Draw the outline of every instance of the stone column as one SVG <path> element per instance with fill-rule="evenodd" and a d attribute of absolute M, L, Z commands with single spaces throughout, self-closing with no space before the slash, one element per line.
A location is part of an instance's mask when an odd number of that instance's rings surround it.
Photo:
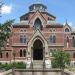
<path fill-rule="evenodd" d="M 31 69 L 33 69 L 33 47 L 31 47 Z"/>
<path fill-rule="evenodd" d="M 45 47 L 43 47 L 43 69 L 45 69 Z"/>

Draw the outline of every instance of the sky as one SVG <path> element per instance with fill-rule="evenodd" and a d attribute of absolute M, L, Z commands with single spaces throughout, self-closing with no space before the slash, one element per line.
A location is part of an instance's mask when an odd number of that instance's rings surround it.
<path fill-rule="evenodd" d="M 29 10 L 29 8 L 28 7 L 32 4 L 41 3 L 47 6 L 47 12 L 48 12 L 53 15 L 56 16 L 56 22 L 63 24 L 66 22 L 67 19 L 68 24 L 73 27 L 75 28 L 75 0 L 4 0 L 0 0 L 0 3 L 2 1 L 4 4 L 1 11 L 2 12 L 1 16 L 3 17 L 0 17 L 0 23 L 3 23 L 7 21 L 5 20 L 8 20 L 15 19 L 15 23 L 18 23 L 19 21 L 19 17 L 28 12 Z"/>

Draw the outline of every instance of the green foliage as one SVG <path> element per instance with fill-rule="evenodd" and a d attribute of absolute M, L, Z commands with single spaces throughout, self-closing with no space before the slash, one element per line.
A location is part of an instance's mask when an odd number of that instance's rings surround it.
<path fill-rule="evenodd" d="M 4 46 L 5 40 L 6 42 L 9 37 L 11 32 L 12 23 L 15 21 L 13 20 L 8 20 L 10 21 L 6 21 L 4 24 L 0 24 L 0 48 Z"/>
<path fill-rule="evenodd" d="M 22 62 L 18 62 L 17 64 L 16 62 L 15 68 L 20 69 L 25 69 L 26 68 L 26 64 Z"/>
<path fill-rule="evenodd" d="M 14 62 L 16 63 L 10 63 L 0 64 L 0 69 L 3 69 L 8 70 L 13 68 L 20 69 L 26 69 L 26 64 L 22 62 L 17 62 L 19 63 Z"/>
<path fill-rule="evenodd" d="M 54 57 L 52 60 L 52 67 L 55 68 L 65 68 L 67 64 L 68 66 L 70 63 L 69 54 L 68 53 L 64 51 L 59 50 L 57 51 L 52 52 L 52 56 Z"/>

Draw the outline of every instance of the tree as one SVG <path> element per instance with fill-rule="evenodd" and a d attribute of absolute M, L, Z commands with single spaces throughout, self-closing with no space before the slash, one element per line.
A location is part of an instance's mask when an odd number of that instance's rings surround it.
<path fill-rule="evenodd" d="M 4 47 L 5 42 L 6 42 L 9 37 L 11 33 L 12 22 L 13 24 L 14 20 L 8 20 L 10 21 L 6 21 L 6 22 L 2 24 L 0 22 L 0 50 L 1 52 L 1 48 Z"/>
<path fill-rule="evenodd" d="M 53 59 L 52 60 L 52 67 L 55 68 L 65 68 L 67 64 L 68 66 L 70 64 L 70 60 L 69 55 L 67 52 L 60 50 L 56 50 L 58 51 L 53 51 L 52 54 Z"/>
<path fill-rule="evenodd" d="M 52 52 L 53 59 L 52 60 L 52 67 L 55 68 L 60 68 L 62 71 L 62 75 L 63 75 L 64 71 L 64 68 L 67 67 L 65 66 L 70 64 L 70 60 L 69 55 L 67 52 L 61 50 L 57 50 L 57 51 Z"/>

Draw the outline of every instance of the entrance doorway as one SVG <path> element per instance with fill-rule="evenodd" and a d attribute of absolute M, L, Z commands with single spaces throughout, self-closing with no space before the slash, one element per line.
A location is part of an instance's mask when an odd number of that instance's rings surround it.
<path fill-rule="evenodd" d="M 39 39 L 35 41 L 33 45 L 33 60 L 43 60 L 43 44 L 42 43 Z"/>

